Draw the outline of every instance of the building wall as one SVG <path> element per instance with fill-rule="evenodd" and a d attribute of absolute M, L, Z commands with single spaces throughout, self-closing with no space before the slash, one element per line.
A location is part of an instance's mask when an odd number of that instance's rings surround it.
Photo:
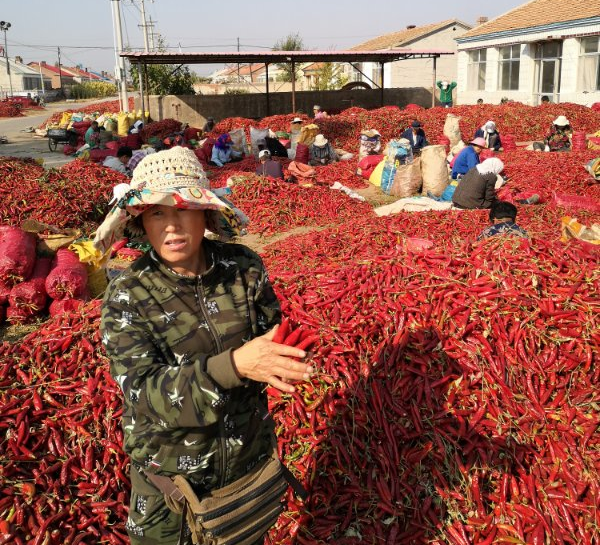
<path fill-rule="evenodd" d="M 24 71 L 20 70 L 19 66 L 24 66 L 17 63 L 10 62 L 11 77 L 10 80 L 6 71 L 6 66 L 4 58 L 0 58 L 0 95 L 5 96 L 9 95 L 12 81 L 12 90 L 14 94 L 41 89 L 41 80 L 38 74 L 27 69 Z M 49 80 L 45 78 L 45 85 L 49 85 Z M 36 85 L 32 85 L 35 81 Z"/>
<path fill-rule="evenodd" d="M 434 87 L 433 59 L 410 59 L 384 64 L 384 88 L 424 87 L 430 90 Z M 465 33 L 468 29 L 459 25 L 454 25 L 443 29 L 423 38 L 410 43 L 406 48 L 413 49 L 440 49 L 457 52 L 457 44 L 455 39 Z M 457 76 L 457 65 L 456 56 L 447 55 L 436 59 L 436 80 L 442 80 L 455 81 Z M 363 72 L 371 78 L 377 63 L 363 63 Z M 351 65 L 346 65 L 346 74 L 353 74 Z M 372 85 L 368 80 L 362 77 L 362 81 Z M 437 91 L 436 94 L 436 104 L 439 104 Z"/>
<path fill-rule="evenodd" d="M 481 97 L 485 103 L 499 104 L 502 97 L 532 105 L 539 104 L 539 99 L 535 55 L 535 44 L 548 39 L 551 31 L 539 32 L 528 34 L 523 34 L 517 37 L 511 36 L 489 40 L 473 41 L 466 44 L 460 44 L 457 59 L 458 104 L 473 104 Z M 600 25 L 588 25 L 572 29 L 568 28 L 561 31 L 553 30 L 551 34 L 553 39 L 563 38 L 562 45 L 561 77 L 559 102 L 570 102 L 589 106 L 595 102 L 600 102 L 600 91 L 592 92 L 584 92 L 578 89 L 578 81 L 580 65 L 580 37 L 600 33 Z M 521 59 L 518 91 L 504 91 L 499 88 L 499 48 L 505 45 L 521 42 Z M 479 91 L 468 88 L 469 50 L 479 46 L 487 48 L 486 86 L 484 91 Z"/>
<path fill-rule="evenodd" d="M 433 59 L 412 59 L 391 63 L 391 87 L 399 87 L 428 86 L 433 80 Z M 440 49 L 457 52 L 457 46 L 455 39 L 467 31 L 463 26 L 451 26 L 411 43 L 408 47 L 414 49 Z M 436 63 L 436 80 L 442 80 L 455 81 L 457 74 L 456 56 L 441 56 Z"/>
<path fill-rule="evenodd" d="M 267 113 L 266 95 L 197 95 L 175 96 L 151 96 L 149 107 L 150 117 L 154 120 L 171 118 L 188 123 L 193 126 L 203 126 L 207 117 L 212 117 L 217 121 L 229 117 L 241 117 L 258 119 L 270 115 L 292 113 L 292 100 L 291 93 L 275 93 L 270 96 L 270 109 Z M 311 113 L 313 104 L 320 104 L 324 110 L 343 109 L 353 106 L 368 108 L 376 108 L 381 106 L 381 90 L 354 90 L 352 91 L 302 91 L 296 93 L 296 112 Z M 384 89 L 383 98 L 383 105 L 395 105 L 401 107 L 410 103 L 418 104 L 426 107 L 431 105 L 431 90 L 423 88 L 412 88 L 408 89 Z M 140 98 L 136 98 L 135 105 L 136 110 L 141 108 Z"/>

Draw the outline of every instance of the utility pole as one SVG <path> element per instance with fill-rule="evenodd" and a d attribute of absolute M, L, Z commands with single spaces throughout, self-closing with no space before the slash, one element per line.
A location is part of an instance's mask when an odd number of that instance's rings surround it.
<path fill-rule="evenodd" d="M 240 64 L 238 61 L 237 68 L 237 75 L 238 85 L 240 82 Z M 240 40 L 238 36 L 237 41 L 237 48 L 238 54 L 240 51 Z"/>
<path fill-rule="evenodd" d="M 153 53 L 156 49 L 155 42 L 155 34 L 154 29 L 155 23 L 158 21 L 153 21 L 151 17 L 149 19 L 148 28 L 150 28 L 150 49 Z"/>
<path fill-rule="evenodd" d="M 7 49 L 7 31 L 11 26 L 11 22 L 0 21 L 0 30 L 4 32 L 4 53 L 6 64 L 6 69 L 9 80 L 10 93 L 11 97 L 13 94 L 12 81 L 10 67 L 9 59 Z"/>
<path fill-rule="evenodd" d="M 119 55 L 123 50 L 123 45 L 120 8 L 120 0 L 111 0 L 111 6 L 113 14 L 113 23 L 115 43 L 116 71 L 116 75 L 118 76 L 120 95 L 121 111 L 125 112 L 129 112 L 128 103 L 125 62 L 124 58 Z"/>
<path fill-rule="evenodd" d="M 61 59 L 60 46 L 57 47 L 58 59 L 58 69 L 59 73 L 60 91 L 61 95 L 64 95 L 63 84 L 62 74 L 61 63 Z"/>
<path fill-rule="evenodd" d="M 142 23 L 140 26 L 143 30 L 144 44 L 144 49 L 145 53 L 149 53 L 149 42 L 148 29 L 148 25 L 146 21 L 145 6 L 145 0 L 140 0 Z"/>

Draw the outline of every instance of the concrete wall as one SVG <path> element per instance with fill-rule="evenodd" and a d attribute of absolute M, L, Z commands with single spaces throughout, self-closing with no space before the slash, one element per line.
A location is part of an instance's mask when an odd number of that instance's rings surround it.
<path fill-rule="evenodd" d="M 151 96 L 149 107 L 150 117 L 154 120 L 171 118 L 188 123 L 193 126 L 203 126 L 207 117 L 212 117 L 217 121 L 229 117 L 261 118 L 270 115 L 292 113 L 292 100 L 291 93 L 275 93 L 270 95 L 270 112 L 266 107 L 266 94 L 238 95 L 221 95 Z M 314 104 L 320 104 L 324 110 L 341 109 L 357 106 L 372 109 L 381 106 L 381 95 L 379 90 L 343 90 L 338 91 L 305 91 L 296 93 L 296 111 L 310 114 Z M 431 90 L 420 87 L 407 89 L 384 89 L 384 105 L 395 105 L 401 107 L 410 103 L 418 104 L 427 107 L 431 106 Z M 140 99 L 136 97 L 136 110 L 141 107 Z"/>

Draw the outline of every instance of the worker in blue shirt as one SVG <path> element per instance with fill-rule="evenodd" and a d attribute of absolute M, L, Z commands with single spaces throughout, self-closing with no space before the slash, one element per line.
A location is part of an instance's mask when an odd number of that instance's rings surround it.
<path fill-rule="evenodd" d="M 410 143 L 413 153 L 419 154 L 423 147 L 429 145 L 424 130 L 422 129 L 422 125 L 418 120 L 414 120 L 411 124 L 412 125 L 401 134 L 401 138 L 407 139 Z"/>
<path fill-rule="evenodd" d="M 484 147 L 486 149 L 486 144 L 483 138 L 479 137 L 471 141 L 458 155 L 454 161 L 452 167 L 452 172 L 451 177 L 455 180 L 460 176 L 464 175 L 472 168 L 479 164 L 479 155 Z"/>

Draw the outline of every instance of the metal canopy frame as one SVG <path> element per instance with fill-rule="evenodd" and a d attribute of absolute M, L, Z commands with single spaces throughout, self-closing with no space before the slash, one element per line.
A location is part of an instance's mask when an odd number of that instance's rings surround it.
<path fill-rule="evenodd" d="M 145 71 L 147 65 L 158 64 L 251 64 L 258 63 L 265 64 L 266 72 L 266 86 L 265 90 L 267 115 L 270 115 L 270 96 L 268 70 L 270 64 L 290 63 L 292 67 L 292 112 L 296 112 L 296 81 L 294 68 L 297 63 L 318 62 L 346 62 L 352 64 L 358 62 L 376 62 L 381 64 L 383 81 L 384 64 L 401 60 L 429 58 L 433 58 L 433 76 L 432 105 L 435 104 L 436 61 L 440 57 L 446 55 L 454 55 L 453 51 L 435 49 L 427 50 L 416 50 L 405 48 L 374 51 L 364 50 L 312 51 L 224 52 L 202 52 L 198 53 L 168 52 L 122 52 L 121 56 L 138 65 L 140 72 Z M 144 86 L 140 80 L 140 92 L 142 104 L 144 104 Z M 381 103 L 383 107 L 384 91 L 382 83 L 380 87 Z"/>

